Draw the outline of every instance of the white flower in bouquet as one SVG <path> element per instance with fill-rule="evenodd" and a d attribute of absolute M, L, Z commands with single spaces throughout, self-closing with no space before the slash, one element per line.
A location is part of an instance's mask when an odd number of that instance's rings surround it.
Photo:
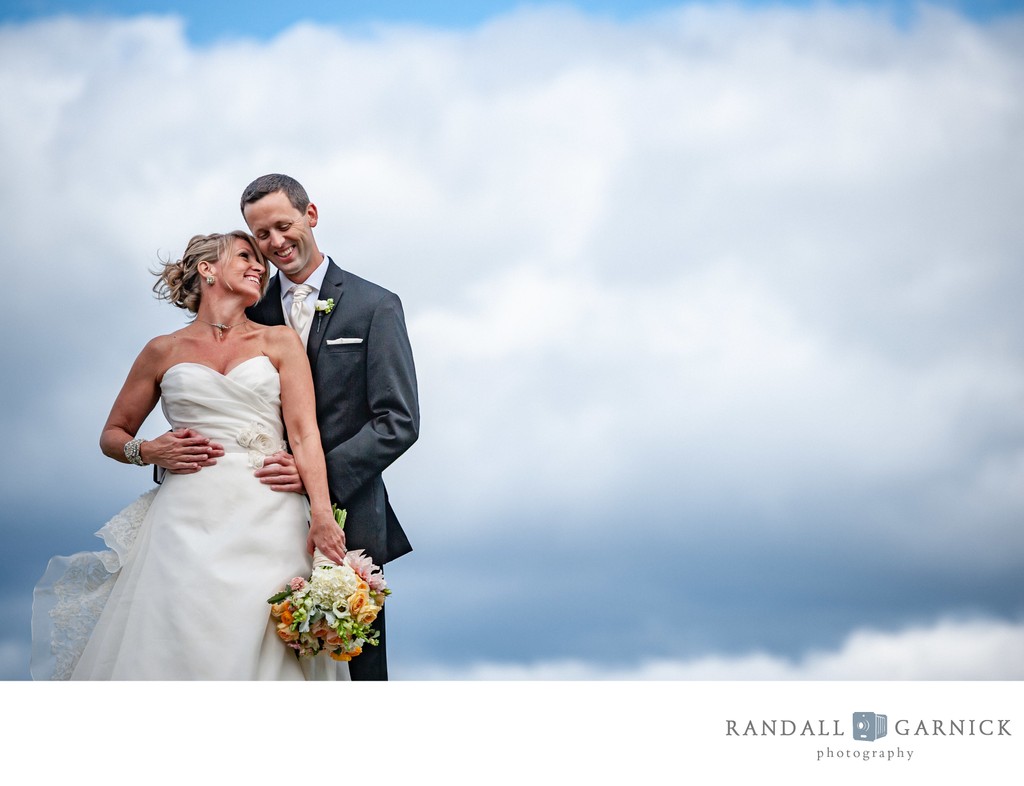
<path fill-rule="evenodd" d="M 310 595 L 315 603 L 322 607 L 336 607 L 339 603 L 344 604 L 348 597 L 358 590 L 361 581 L 357 574 L 350 568 L 344 564 L 339 566 L 324 566 L 315 568 L 310 579 L 311 591 Z"/>

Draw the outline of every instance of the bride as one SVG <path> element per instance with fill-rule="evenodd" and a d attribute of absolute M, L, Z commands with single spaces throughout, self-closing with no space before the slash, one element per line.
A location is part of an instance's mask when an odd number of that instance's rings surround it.
<path fill-rule="evenodd" d="M 268 279 L 268 268 L 249 234 L 239 231 L 193 237 L 179 261 L 165 263 L 155 290 L 172 303 L 195 314 L 195 320 L 179 331 L 152 339 L 136 359 L 114 403 L 99 440 L 103 453 L 120 462 L 141 465 L 154 464 L 168 471 L 163 482 L 99 530 L 110 550 L 53 558 L 34 595 L 32 673 L 35 678 L 112 679 L 280 680 L 309 678 L 312 669 L 277 638 L 266 601 L 291 577 L 309 575 L 313 546 L 338 563 L 346 553 L 344 535 L 332 515 L 309 364 L 296 332 L 287 326 L 266 327 L 247 321 L 244 310 L 261 299 Z M 284 449 L 284 430 L 308 496 L 273 491 L 252 475 L 266 457 Z M 159 399 L 172 431 L 149 441 L 135 435 Z"/>

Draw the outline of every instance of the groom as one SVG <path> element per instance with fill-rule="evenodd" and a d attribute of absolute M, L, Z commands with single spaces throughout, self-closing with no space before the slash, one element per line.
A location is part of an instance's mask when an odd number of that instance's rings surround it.
<path fill-rule="evenodd" d="M 241 212 L 261 251 L 278 270 L 262 300 L 246 312 L 251 320 L 268 325 L 289 324 L 298 331 L 306 346 L 315 385 L 317 417 L 326 459 L 331 500 L 347 510 L 345 532 L 347 549 L 362 549 L 380 566 L 411 551 L 411 546 L 390 505 L 381 473 L 417 440 L 419 425 L 418 396 L 414 365 L 401 302 L 396 295 L 341 268 L 319 251 L 313 233 L 319 217 L 304 188 L 290 176 L 268 173 L 246 186 L 241 198 Z M 349 663 L 352 680 L 387 680 L 384 620 L 383 609 L 374 624 L 380 631 L 380 645 L 367 647 Z M 303 491 L 292 456 L 280 453 L 257 472 L 260 480 L 278 491 Z"/>

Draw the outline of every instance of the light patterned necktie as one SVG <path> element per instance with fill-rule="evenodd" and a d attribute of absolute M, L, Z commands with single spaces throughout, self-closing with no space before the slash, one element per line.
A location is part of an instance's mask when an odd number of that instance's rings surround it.
<path fill-rule="evenodd" d="M 309 320 L 309 310 L 305 305 L 305 301 L 309 294 L 313 291 L 313 287 L 303 284 L 291 286 L 290 293 L 292 297 L 292 302 L 290 312 L 290 321 L 291 325 L 296 331 L 301 336 Z"/>

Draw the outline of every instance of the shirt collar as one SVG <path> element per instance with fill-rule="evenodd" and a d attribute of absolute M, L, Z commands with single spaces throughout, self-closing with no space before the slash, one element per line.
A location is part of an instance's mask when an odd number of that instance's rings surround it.
<path fill-rule="evenodd" d="M 328 267 L 330 260 L 326 253 L 321 263 L 309 276 L 303 283 L 313 288 L 308 299 L 311 302 L 316 299 L 322 286 Z M 281 296 L 283 301 L 288 294 L 290 289 L 297 283 L 290 280 L 283 272 L 279 273 L 281 281 Z"/>

